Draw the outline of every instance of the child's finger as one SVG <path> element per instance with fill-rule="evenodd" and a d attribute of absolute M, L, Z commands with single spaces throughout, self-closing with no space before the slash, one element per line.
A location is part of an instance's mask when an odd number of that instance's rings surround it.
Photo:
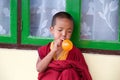
<path fill-rule="evenodd" d="M 62 43 L 62 40 L 60 39 L 58 40 L 57 41 L 57 46 L 60 47 Z"/>

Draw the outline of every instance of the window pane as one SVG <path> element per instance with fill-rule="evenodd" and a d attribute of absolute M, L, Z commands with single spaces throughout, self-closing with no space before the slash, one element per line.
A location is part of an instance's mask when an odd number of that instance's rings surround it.
<path fill-rule="evenodd" d="M 49 30 L 49 28 L 51 24 L 51 19 L 53 15 L 57 12 L 61 11 L 65 11 L 65 5 L 66 7 L 65 0 L 30 0 L 30 22 L 31 20 L 30 25 L 30 35 L 33 36 L 47 37 L 51 37 Z"/>
<path fill-rule="evenodd" d="M 10 0 L 0 0 L 0 35 L 10 35 Z"/>
<path fill-rule="evenodd" d="M 113 41 L 114 40 L 118 40 L 118 17 L 119 13 L 118 15 L 119 5 L 119 0 L 82 0 L 82 7 L 81 22 L 82 20 L 81 25 L 81 31 L 80 35 L 81 39 L 96 40 L 105 40 L 109 41 L 109 40 Z"/>

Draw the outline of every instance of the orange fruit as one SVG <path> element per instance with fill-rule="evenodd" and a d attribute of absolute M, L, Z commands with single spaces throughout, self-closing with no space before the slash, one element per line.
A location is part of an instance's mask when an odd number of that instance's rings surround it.
<path fill-rule="evenodd" d="M 73 44 L 70 40 L 66 39 L 68 40 L 63 40 L 62 45 L 63 50 L 68 51 L 69 51 L 73 48 Z"/>

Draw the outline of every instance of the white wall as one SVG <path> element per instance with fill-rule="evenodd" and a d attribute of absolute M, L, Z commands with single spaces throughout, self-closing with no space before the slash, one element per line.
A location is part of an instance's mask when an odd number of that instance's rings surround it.
<path fill-rule="evenodd" d="M 90 69 L 91 75 L 92 73 L 93 80 L 120 80 L 120 56 L 110 55 L 106 55 L 92 54 L 84 54 L 86 61 Z"/>
<path fill-rule="evenodd" d="M 4 49 L 0 48 L 0 80 L 37 80 L 37 74 L 38 74 L 36 70 L 36 67 L 35 67 L 38 55 L 36 50 L 26 50 L 10 49 Z M 88 65 L 93 78 L 93 80 L 120 80 L 120 56 L 107 55 L 91 54 L 84 54 L 86 61 Z"/>
<path fill-rule="evenodd" d="M 38 54 L 37 56 L 37 51 L 31 50 L 24 50 L 8 49 L 0 49 L 0 80 L 37 80 L 37 75 L 36 66 L 35 68 L 37 58 Z"/>

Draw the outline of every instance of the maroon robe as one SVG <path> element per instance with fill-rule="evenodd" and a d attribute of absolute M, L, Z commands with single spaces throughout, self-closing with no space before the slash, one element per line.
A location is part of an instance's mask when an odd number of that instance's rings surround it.
<path fill-rule="evenodd" d="M 69 53 L 66 60 L 52 60 L 50 64 L 49 64 L 47 69 L 45 69 L 47 70 L 43 72 L 38 74 L 38 80 L 92 80 L 91 76 L 89 72 L 88 67 L 80 50 L 74 46 L 73 48 Z M 40 47 L 38 50 L 39 55 L 42 60 L 49 52 L 50 50 L 50 44 L 48 44 L 48 45 Z"/>

